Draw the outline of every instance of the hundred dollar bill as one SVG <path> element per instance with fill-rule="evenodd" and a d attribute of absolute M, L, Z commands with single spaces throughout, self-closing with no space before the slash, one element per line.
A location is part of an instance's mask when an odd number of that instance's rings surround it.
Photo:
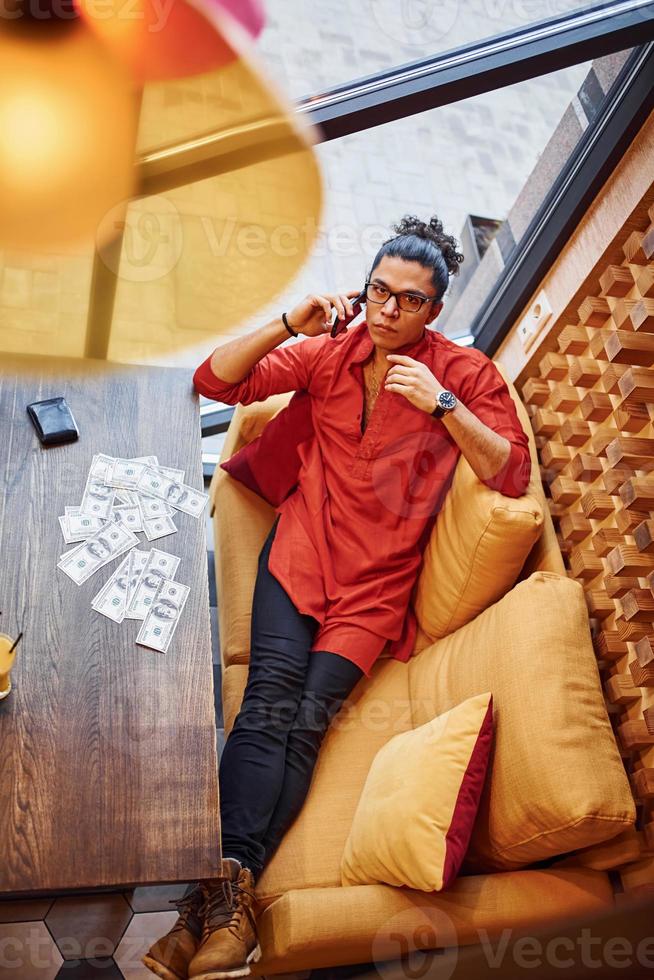
<path fill-rule="evenodd" d="M 129 575 L 126 606 L 126 610 L 129 606 L 142 572 L 149 559 L 149 552 L 135 548 L 129 552 L 129 557 L 131 561 L 129 568 Z"/>
<path fill-rule="evenodd" d="M 185 474 L 184 470 L 161 466 L 154 467 L 157 469 L 164 475 L 175 482 L 180 483 L 184 483 Z"/>
<path fill-rule="evenodd" d="M 94 476 L 98 479 L 106 483 L 107 476 L 115 461 L 115 457 L 105 454 L 100 453 L 94 455 L 92 465 L 94 468 Z"/>
<path fill-rule="evenodd" d="M 180 618 L 190 591 L 189 586 L 173 581 L 162 581 L 154 597 L 146 618 L 137 636 L 136 643 L 164 653 L 167 651 Z"/>
<path fill-rule="evenodd" d="M 134 549 L 127 554 L 114 573 L 102 587 L 93 599 L 91 605 L 93 609 L 117 623 L 121 623 L 125 616 L 127 596 L 129 583 L 129 571 Z"/>
<path fill-rule="evenodd" d="M 171 505 L 176 509 L 198 518 L 204 509 L 208 500 L 208 495 L 183 484 L 171 480 L 157 470 L 147 466 L 138 480 L 137 490 L 156 497 Z"/>
<path fill-rule="evenodd" d="M 167 513 L 170 517 L 173 512 L 173 508 L 166 504 L 163 500 L 143 494 L 139 494 L 139 506 L 144 520 L 160 517 Z"/>
<path fill-rule="evenodd" d="M 77 544 L 86 540 L 100 528 L 106 522 L 93 518 L 88 519 L 96 522 L 93 527 L 85 530 L 74 533 L 70 532 L 69 518 L 65 515 L 57 517 L 60 525 L 64 539 L 66 544 Z"/>
<path fill-rule="evenodd" d="M 81 520 L 78 514 L 73 516 L 67 514 L 58 517 L 58 521 L 66 544 L 78 543 L 84 541 L 98 530 L 104 525 L 105 521 L 97 518 L 85 517 Z M 66 508 L 66 511 L 73 509 L 78 510 L 80 508 Z M 73 528 L 71 531 L 71 521 L 73 521 Z"/>
<path fill-rule="evenodd" d="M 118 568 L 96 595 L 91 604 L 93 609 L 118 623 L 123 621 L 128 603 L 139 576 L 148 558 L 148 552 L 133 548 L 127 554 Z"/>
<path fill-rule="evenodd" d="M 180 558 L 154 548 L 149 553 L 148 560 L 141 573 L 126 611 L 126 618 L 135 619 L 144 619 L 152 602 L 154 596 L 162 580 L 173 580 L 180 562 Z"/>
<path fill-rule="evenodd" d="M 108 484 L 122 490 L 134 490 L 136 481 L 143 468 L 147 466 L 158 468 L 158 458 L 154 455 L 129 458 L 116 458 L 108 472 L 107 479 Z"/>
<path fill-rule="evenodd" d="M 115 488 L 134 490 L 137 488 L 138 479 L 148 464 L 144 462 L 136 461 L 129 459 L 116 458 L 107 479 L 110 481 L 110 485 Z"/>
<path fill-rule="evenodd" d="M 114 498 L 115 491 L 104 482 L 106 477 L 107 469 L 113 458 L 96 453 L 93 457 L 80 507 L 80 513 L 104 519 L 109 519 Z"/>
<path fill-rule="evenodd" d="M 65 511 L 66 523 L 71 541 L 78 540 L 78 541 L 85 540 L 93 533 L 101 528 L 105 522 L 102 518 L 94 517 L 81 513 L 79 507 L 73 507 L 65 506 Z"/>
<path fill-rule="evenodd" d="M 115 495 L 114 508 L 123 506 L 138 507 L 142 522 L 146 518 L 140 505 L 143 500 L 146 499 L 144 495 L 134 490 L 130 490 L 122 488 L 115 488 Z M 172 508 L 162 502 L 164 501 L 157 501 L 160 508 L 159 513 L 167 513 L 172 516 L 174 512 Z M 147 499 L 151 501 L 156 498 L 148 497 Z"/>
<path fill-rule="evenodd" d="M 133 458 L 133 462 L 143 463 L 160 471 L 170 478 L 183 482 L 184 476 L 184 471 L 159 466 L 158 459 L 156 455 Z M 158 510 L 155 512 L 141 509 L 143 520 L 156 516 L 160 516 L 163 513 L 172 516 L 174 512 L 172 507 L 160 501 L 160 505 L 163 509 Z M 152 501 L 153 497 L 140 492 L 137 495 L 140 503 L 144 500 Z"/>
<path fill-rule="evenodd" d="M 106 481 L 115 488 L 118 495 L 128 495 L 123 501 L 134 505 L 147 495 L 134 492 L 138 479 L 146 465 L 158 470 L 158 458 L 154 455 L 125 459 L 119 458 L 115 459 Z M 163 510 L 156 513 L 142 513 L 143 518 L 158 516 L 163 512 L 172 515 L 173 509 L 165 504 Z M 183 479 L 184 470 L 166 470 L 166 475 L 173 479 L 180 473 Z"/>
<path fill-rule="evenodd" d="M 134 462 L 141 462 L 160 470 L 171 479 L 177 480 L 179 482 L 183 482 L 185 471 L 168 467 L 160 466 L 157 455 L 152 455 L 132 458 Z"/>
<path fill-rule="evenodd" d="M 82 514 L 80 507 L 64 507 L 64 514 L 66 514 L 68 529 L 71 533 L 76 534 L 80 531 L 86 531 L 90 528 L 95 528 L 96 531 L 100 529 L 104 522 L 104 518 L 100 517 L 92 517 L 88 514 Z"/>
<path fill-rule="evenodd" d="M 112 511 L 112 518 L 116 523 L 120 523 L 127 527 L 134 532 L 144 531 L 140 508 L 138 505 L 118 505 L 114 504 Z"/>
<path fill-rule="evenodd" d="M 57 518 L 66 544 L 70 544 L 71 542 L 65 516 L 62 515 Z"/>
<path fill-rule="evenodd" d="M 161 516 L 165 514 L 172 517 L 175 512 L 173 508 L 161 500 L 150 496 L 139 491 L 135 493 L 141 515 L 142 521 L 149 519 L 156 516 Z"/>
<path fill-rule="evenodd" d="M 170 479 L 183 484 L 185 474 L 184 470 L 161 466 L 156 455 L 151 456 L 136 457 L 131 460 L 134 462 L 139 462 L 146 463 L 147 465 L 159 470 Z"/>
<path fill-rule="evenodd" d="M 134 462 L 139 462 L 144 463 L 148 465 L 157 466 L 159 465 L 158 458 L 156 455 L 144 455 L 146 456 L 134 457 L 130 459 Z"/>
<path fill-rule="evenodd" d="M 120 489 L 116 488 L 115 499 L 115 506 L 119 505 L 138 506 L 139 494 L 134 491 L 127 490 L 123 488 Z"/>
<path fill-rule="evenodd" d="M 143 523 L 143 529 L 148 540 L 151 541 L 176 532 L 177 528 L 172 518 L 166 515 L 156 518 L 146 519 Z"/>
<path fill-rule="evenodd" d="M 131 498 L 141 509 L 142 520 L 163 514 L 173 515 L 173 508 L 160 500 L 156 512 L 146 510 L 141 506 L 144 501 L 154 499 L 140 491 L 135 493 L 139 477 L 148 465 L 156 469 L 157 456 L 150 456 L 131 459 L 116 459 L 108 479 L 118 492 L 122 491 L 130 494 Z"/>
<path fill-rule="evenodd" d="M 100 568 L 137 544 L 139 539 L 127 528 L 108 520 L 101 529 L 79 546 L 70 554 L 61 556 L 57 566 L 78 585 L 82 584 Z"/>

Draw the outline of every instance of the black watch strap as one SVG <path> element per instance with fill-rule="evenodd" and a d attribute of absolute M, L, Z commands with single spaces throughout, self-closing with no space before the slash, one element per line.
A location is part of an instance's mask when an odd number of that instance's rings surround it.
<path fill-rule="evenodd" d="M 445 409 L 440 406 L 438 402 L 438 394 L 436 397 L 436 407 L 432 413 L 435 419 L 441 419 L 445 414 Z"/>
<path fill-rule="evenodd" d="M 299 333 L 295 332 L 288 322 L 286 313 L 284 312 L 282 315 L 282 319 L 285 326 L 287 330 L 292 336 L 297 337 Z"/>

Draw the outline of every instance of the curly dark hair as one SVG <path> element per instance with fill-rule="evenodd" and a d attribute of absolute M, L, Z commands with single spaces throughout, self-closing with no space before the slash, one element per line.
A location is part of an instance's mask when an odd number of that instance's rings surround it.
<path fill-rule="evenodd" d="M 406 215 L 393 227 L 394 235 L 385 241 L 379 250 L 372 265 L 368 278 L 370 278 L 383 256 L 399 257 L 408 261 L 416 261 L 425 267 L 432 269 L 432 281 L 439 301 L 449 286 L 449 276 L 458 274 L 460 265 L 464 260 L 464 255 L 457 250 L 458 243 L 454 237 L 445 233 L 440 219 L 433 215 L 427 223 L 414 215 Z"/>

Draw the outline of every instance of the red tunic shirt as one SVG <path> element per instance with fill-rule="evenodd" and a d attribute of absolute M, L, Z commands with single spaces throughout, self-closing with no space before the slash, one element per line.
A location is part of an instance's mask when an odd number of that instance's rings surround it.
<path fill-rule="evenodd" d="M 277 348 L 263 357 L 240 383 L 224 383 L 210 369 L 211 356 L 195 371 L 194 386 L 203 395 L 230 404 L 249 404 L 277 393 L 306 389 L 310 393 L 315 437 L 299 445 L 301 464 L 297 489 L 275 510 L 281 514 L 269 557 L 269 568 L 300 612 L 313 616 L 320 625 L 311 649 L 335 651 L 358 665 L 367 674 L 389 640 L 391 657 L 407 662 L 414 647 L 417 626 L 411 603 L 425 545 L 452 481 L 460 450 L 443 422 L 411 404 L 403 395 L 381 388 L 364 433 L 360 432 L 364 398 L 363 365 L 374 349 L 365 321 L 332 339 L 329 333 Z M 492 361 L 480 350 L 460 346 L 436 330 L 426 329 L 419 341 L 396 350 L 426 364 L 443 387 L 452 391 L 476 417 L 511 442 L 511 454 L 502 471 L 482 482 L 510 497 L 524 494 L 531 472 L 529 444 L 505 381 Z"/>

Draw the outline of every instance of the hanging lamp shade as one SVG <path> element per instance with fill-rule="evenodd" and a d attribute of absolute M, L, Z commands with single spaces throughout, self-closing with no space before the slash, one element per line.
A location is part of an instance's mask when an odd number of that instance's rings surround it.
<path fill-rule="evenodd" d="M 10 23 L 0 26 L 0 247 L 36 248 L 67 245 L 94 234 L 105 211 L 134 192 L 133 157 L 137 126 L 137 105 L 131 74 L 79 20 L 51 33 L 40 25 L 36 31 Z"/>
<path fill-rule="evenodd" d="M 133 0 L 126 14 L 125 0 L 104 0 L 100 7 L 95 0 L 75 0 L 79 12 L 92 31 L 123 61 L 128 64 L 135 78 L 140 82 L 180 78 L 208 72 L 234 60 L 237 54 L 226 39 L 216 15 L 229 16 L 249 38 L 256 37 L 263 25 L 263 12 L 257 0 L 197 0 L 162 3 L 151 0 Z"/>
<path fill-rule="evenodd" d="M 237 11 L 235 0 L 176 0 L 174 8 L 189 7 L 192 16 L 202 16 L 231 56 L 209 71 L 130 86 L 130 70 L 115 55 L 119 48 L 96 33 L 80 14 L 80 32 L 69 35 L 87 51 L 92 64 L 106 65 L 116 84 L 110 96 L 87 85 L 93 112 L 62 140 L 61 152 L 66 161 L 58 169 L 59 211 L 52 204 L 49 234 L 37 239 L 25 257 L 7 250 L 0 263 L 0 350 L 72 357 L 107 359 L 108 369 L 113 362 L 190 364 L 223 339 L 240 332 L 297 277 L 317 237 L 322 206 L 322 179 L 314 147 L 319 134 L 260 67 L 250 41 L 261 25 L 260 6 L 244 2 Z M 19 235 L 19 218 L 35 229 L 29 194 L 34 194 L 41 214 L 47 198 L 49 167 L 27 171 L 19 206 L 0 196 L 0 207 L 13 216 L 7 248 L 29 246 L 30 237 Z M 62 245 L 45 247 L 82 204 L 93 218 L 92 233 L 73 254 Z M 88 166 L 72 159 L 89 132 L 101 160 L 95 162 L 93 187 L 86 185 Z M 66 76 L 64 65 L 55 77 L 79 91 L 91 69 L 79 58 Z M 140 95 L 138 126 L 123 113 L 123 129 L 112 130 L 118 105 L 133 105 Z M 23 57 L 39 77 L 52 52 L 60 53 L 53 38 L 42 50 L 42 65 Z M 162 58 L 144 57 L 145 70 L 181 70 Z M 0 164 L 9 174 L 14 159 L 4 146 Z M 6 45 L 17 67 L 22 69 L 16 46 Z M 130 165 L 122 163 L 128 136 L 131 140 Z M 5 82 L 5 62 L 0 50 L 0 81 Z M 20 125 L 19 113 L 0 134 Z"/>

